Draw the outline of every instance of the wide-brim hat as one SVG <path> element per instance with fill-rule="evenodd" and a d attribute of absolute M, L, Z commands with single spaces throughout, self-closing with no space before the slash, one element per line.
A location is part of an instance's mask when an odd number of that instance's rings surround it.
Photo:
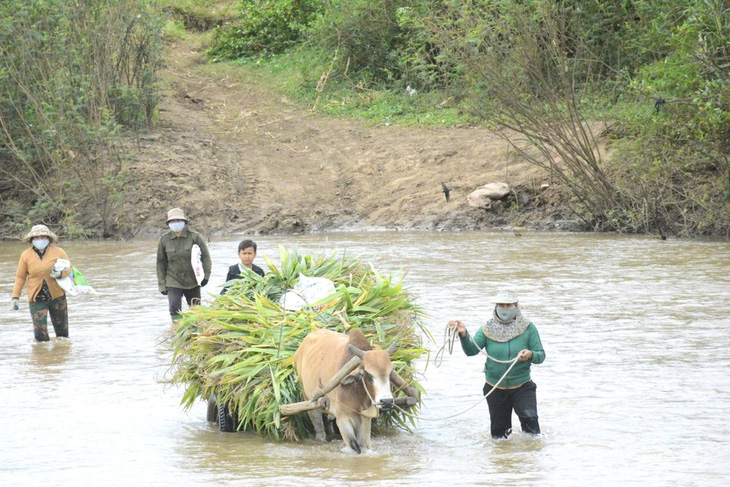
<path fill-rule="evenodd" d="M 517 304 L 518 300 L 517 293 L 512 290 L 500 290 L 494 298 L 494 302 L 498 304 Z"/>
<path fill-rule="evenodd" d="M 184 212 L 182 209 L 178 208 L 174 208 L 170 210 L 169 210 L 167 214 L 167 221 L 178 219 L 183 220 L 187 222 L 187 218 L 185 217 Z"/>
<path fill-rule="evenodd" d="M 40 236 L 48 236 L 51 242 L 56 243 L 58 239 L 57 235 L 50 231 L 47 226 L 43 225 L 36 225 L 31 228 L 30 232 L 22 239 L 26 243 L 31 243 L 32 238 Z"/>

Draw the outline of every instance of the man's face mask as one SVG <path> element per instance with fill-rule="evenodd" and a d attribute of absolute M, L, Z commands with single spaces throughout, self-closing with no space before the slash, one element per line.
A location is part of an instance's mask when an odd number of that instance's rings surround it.
<path fill-rule="evenodd" d="M 169 228 L 174 232 L 177 233 L 183 230 L 185 224 L 184 220 L 179 222 L 172 222 L 168 224 Z"/>

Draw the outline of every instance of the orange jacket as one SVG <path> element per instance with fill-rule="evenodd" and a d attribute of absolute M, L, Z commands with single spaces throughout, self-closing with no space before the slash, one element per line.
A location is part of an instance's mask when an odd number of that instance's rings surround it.
<path fill-rule="evenodd" d="M 19 298 L 26 281 L 28 284 L 28 298 L 29 302 L 33 302 L 41 289 L 45 279 L 51 294 L 52 300 L 65 294 L 64 290 L 57 284 L 56 280 L 49 276 L 57 259 L 68 259 L 67 255 L 63 249 L 52 243 L 47 248 L 42 261 L 32 247 L 26 250 L 21 254 L 16 273 L 15 283 L 12 295 L 15 298 Z M 70 268 L 61 275 L 66 278 L 72 272 Z"/>

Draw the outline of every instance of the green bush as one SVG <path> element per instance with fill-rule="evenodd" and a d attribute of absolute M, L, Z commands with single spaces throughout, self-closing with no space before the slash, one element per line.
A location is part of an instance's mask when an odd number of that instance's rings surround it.
<path fill-rule="evenodd" d="M 380 2 L 374 2 L 367 0 L 341 0 L 332 3 L 322 13 L 307 32 L 309 41 L 324 51 L 337 54 L 337 74 L 346 75 L 356 80 L 363 80 L 369 85 L 401 80 L 403 65 L 401 61 L 401 52 L 405 46 L 407 30 L 398 20 L 401 10 L 417 3 L 412 0 L 388 0 Z"/>
<path fill-rule="evenodd" d="M 243 2 L 240 7 L 240 21 L 216 28 L 213 44 L 207 53 L 215 60 L 265 56 L 281 53 L 290 48 L 299 42 L 305 30 L 321 10 L 324 2 L 320 0 L 258 0 Z"/>
<path fill-rule="evenodd" d="M 161 64 L 161 23 L 144 1 L 134 0 L 11 0 L 0 4 L 0 125 L 3 129 L 0 133 L 0 174 L 14 183 L 13 198 L 24 200 L 38 212 L 36 221 L 52 222 L 64 225 L 69 230 L 76 227 L 74 219 L 80 208 L 95 213 L 93 220 L 100 222 L 98 232 L 108 237 L 113 231 L 114 211 L 123 182 L 123 162 L 126 152 L 117 141 L 122 130 L 136 130 L 151 126 L 158 101 L 156 74 Z M 78 189 L 69 193 L 68 184 Z"/>

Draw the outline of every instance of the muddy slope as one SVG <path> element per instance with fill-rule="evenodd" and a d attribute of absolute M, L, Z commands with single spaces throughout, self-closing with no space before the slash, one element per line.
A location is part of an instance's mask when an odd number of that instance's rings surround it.
<path fill-rule="evenodd" d="M 522 226 L 544 229 L 565 228 L 569 213 L 559 206 L 552 189 L 540 191 L 540 185 L 549 182 L 548 175 L 517 159 L 503 140 L 481 128 L 411 129 L 388 126 L 368 127 L 356 121 L 325 118 L 259 87 L 193 74 L 192 66 L 203 61 L 203 55 L 188 44 L 170 45 L 157 131 L 141 139 L 141 151 L 131 171 L 132 180 L 125 194 L 125 224 L 137 236 L 157 236 L 164 226 L 165 210 L 177 206 L 184 208 L 197 228 L 207 233 L 282 233 L 359 228 L 389 228 L 451 230 Z M 467 206 L 466 196 L 479 186 L 494 181 L 507 181 L 517 189 L 511 201 L 487 211 Z M 441 189 L 441 180 L 453 189 L 448 203 Z"/>

